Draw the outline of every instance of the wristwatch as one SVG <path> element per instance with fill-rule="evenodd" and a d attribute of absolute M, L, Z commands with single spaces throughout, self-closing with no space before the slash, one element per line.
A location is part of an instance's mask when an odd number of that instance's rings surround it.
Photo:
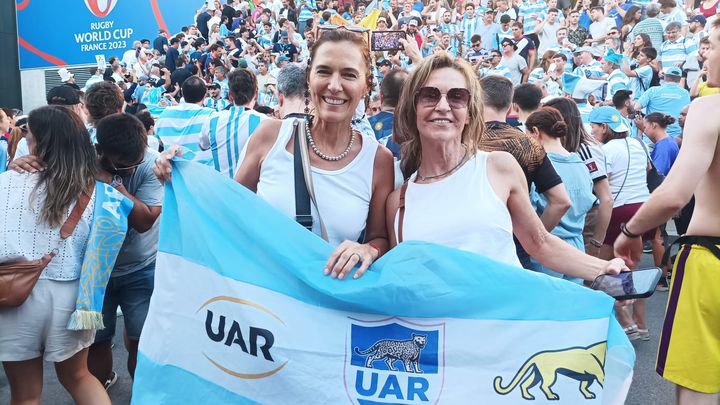
<path fill-rule="evenodd" d="M 118 175 L 113 175 L 112 180 L 111 184 L 110 182 L 111 187 L 115 188 L 116 189 L 124 184 L 123 183 L 122 177 L 121 177 Z"/>

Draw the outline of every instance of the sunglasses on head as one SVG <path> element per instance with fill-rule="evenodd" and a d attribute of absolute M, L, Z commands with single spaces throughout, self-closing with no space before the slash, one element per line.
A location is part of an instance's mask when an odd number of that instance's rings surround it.
<path fill-rule="evenodd" d="M 369 28 L 361 27 L 362 26 L 346 25 L 323 24 L 319 26 L 319 30 L 333 30 L 344 29 L 350 31 L 359 33 L 363 33 L 371 31 Z"/>
<path fill-rule="evenodd" d="M 453 109 L 467 108 L 470 100 L 470 92 L 464 88 L 453 88 L 448 90 L 447 93 L 442 93 L 437 87 L 421 87 L 415 94 L 415 103 L 417 107 L 435 107 L 440 101 L 443 95 L 445 95 L 448 105 Z"/>

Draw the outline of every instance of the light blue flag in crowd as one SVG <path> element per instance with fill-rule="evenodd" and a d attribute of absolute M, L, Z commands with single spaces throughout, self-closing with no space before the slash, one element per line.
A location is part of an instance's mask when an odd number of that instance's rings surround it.
<path fill-rule="evenodd" d="M 534 398 L 539 403 L 580 404 L 623 404 L 631 382 L 635 355 L 632 347 L 613 315 L 613 298 L 569 282 L 498 263 L 477 255 L 427 243 L 405 242 L 378 260 L 362 278 L 340 281 L 321 274 L 331 247 L 247 190 L 208 167 L 176 159 L 171 183 L 166 184 L 153 298 L 141 338 L 132 399 L 133 404 L 436 404 L 518 404 Z"/>

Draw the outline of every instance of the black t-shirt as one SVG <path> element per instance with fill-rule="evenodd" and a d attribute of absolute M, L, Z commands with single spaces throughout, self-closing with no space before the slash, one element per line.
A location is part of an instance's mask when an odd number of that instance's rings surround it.
<path fill-rule="evenodd" d="M 563 182 L 557 173 L 542 146 L 523 132 L 504 122 L 490 121 L 486 123 L 486 131 L 480 142 L 480 150 L 487 151 L 504 151 L 513 155 L 523 170 L 527 181 L 528 189 L 533 182 L 538 193 L 542 193 Z"/>
<path fill-rule="evenodd" d="M 209 29 L 207 25 L 208 21 L 213 17 L 207 12 L 203 12 L 197 17 L 196 22 L 197 27 L 203 37 L 207 40 L 209 39 Z"/>

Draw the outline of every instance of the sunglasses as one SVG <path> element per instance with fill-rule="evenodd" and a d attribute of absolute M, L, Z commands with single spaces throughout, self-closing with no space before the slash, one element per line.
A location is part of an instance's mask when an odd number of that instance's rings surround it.
<path fill-rule="evenodd" d="M 109 171 L 113 172 L 113 174 L 116 174 L 122 176 L 128 176 L 133 174 L 135 169 L 145 162 L 142 160 L 138 163 L 130 166 L 124 167 L 116 167 L 115 164 L 108 159 L 108 162 L 110 166 L 111 166 Z"/>
<path fill-rule="evenodd" d="M 369 28 L 361 27 L 362 26 L 346 25 L 323 24 L 319 26 L 319 30 L 334 30 L 343 29 L 354 32 L 361 33 L 365 33 L 371 31 Z"/>
<path fill-rule="evenodd" d="M 447 93 L 442 93 L 437 87 L 421 87 L 415 94 L 415 101 L 416 107 L 421 107 L 425 108 L 430 107 L 435 107 L 440 101 L 443 95 L 445 95 L 448 105 L 453 109 L 467 108 L 470 100 L 470 92 L 464 88 L 453 88 L 448 90 Z"/>

